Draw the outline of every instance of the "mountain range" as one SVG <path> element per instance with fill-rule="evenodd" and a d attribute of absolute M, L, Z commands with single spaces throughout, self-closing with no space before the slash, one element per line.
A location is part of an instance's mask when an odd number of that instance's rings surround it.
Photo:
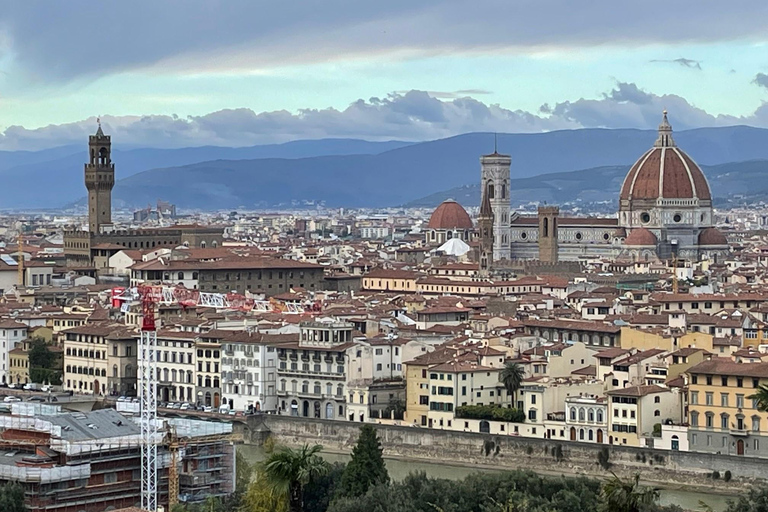
<path fill-rule="evenodd" d="M 606 166 L 561 173 L 552 173 L 531 178 L 510 179 L 510 199 L 513 206 L 524 205 L 534 202 L 544 202 L 552 204 L 591 204 L 603 202 L 613 205 L 617 204 L 619 192 L 630 165 Z M 701 169 L 707 177 L 716 204 L 753 202 L 768 199 L 768 160 L 753 160 L 742 162 L 735 162 L 710 166 L 702 165 Z M 441 191 L 407 203 L 406 207 L 434 207 L 447 199 L 454 199 L 465 207 L 480 206 L 480 184 L 471 184 Z"/>
<path fill-rule="evenodd" d="M 236 148 L 208 147 L 173 149 L 136 148 L 124 150 L 113 139 L 113 160 L 116 165 L 117 182 L 114 191 L 115 205 L 142 206 L 162 198 L 183 208 L 216 209 L 272 207 L 300 202 L 324 202 L 327 206 L 374 207 L 413 204 L 435 205 L 449 193 L 462 202 L 461 193 L 471 199 L 473 186 L 479 179 L 479 156 L 494 151 L 494 134 L 471 133 L 439 140 L 416 143 L 398 141 L 372 142 L 350 139 L 306 140 L 277 145 Z M 519 201 L 544 200 L 560 203 L 571 200 L 594 201 L 612 200 L 629 166 L 654 142 L 657 132 L 650 130 L 616 129 L 587 129 L 530 134 L 497 134 L 498 151 L 512 155 L 512 174 Z M 675 133 L 676 142 L 702 166 L 712 181 L 713 193 L 717 198 L 747 192 L 757 198 L 768 189 L 766 165 L 768 158 L 768 130 L 742 126 L 690 130 Z M 87 147 L 80 148 L 68 147 L 36 152 L 0 152 L 0 179 L 4 185 L 3 208 L 61 207 L 84 197 L 83 170 Z"/>

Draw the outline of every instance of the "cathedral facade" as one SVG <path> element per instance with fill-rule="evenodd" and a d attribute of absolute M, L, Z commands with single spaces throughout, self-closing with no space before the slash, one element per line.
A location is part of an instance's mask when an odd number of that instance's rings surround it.
<path fill-rule="evenodd" d="M 714 225 L 711 193 L 706 178 L 696 163 L 675 144 L 665 111 L 655 143 L 630 169 L 621 187 L 618 216 L 614 218 L 598 218 L 560 217 L 558 207 L 541 206 L 536 216 L 523 216 L 510 212 L 508 189 L 511 157 L 496 153 L 481 157 L 481 204 L 486 205 L 486 196 L 490 201 L 492 228 L 478 231 L 479 237 L 493 236 L 484 245 L 493 247 L 493 260 L 536 259 L 544 262 L 575 261 L 588 257 L 606 257 L 645 261 L 670 258 L 674 255 L 691 260 L 710 258 L 728 251 L 727 239 Z"/>

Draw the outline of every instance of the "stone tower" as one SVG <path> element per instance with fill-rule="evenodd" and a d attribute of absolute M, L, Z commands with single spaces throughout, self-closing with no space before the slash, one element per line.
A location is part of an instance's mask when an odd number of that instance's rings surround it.
<path fill-rule="evenodd" d="M 539 206 L 538 211 L 539 231 L 538 235 L 539 255 L 539 260 L 543 262 L 553 263 L 557 262 L 559 258 L 558 235 L 558 226 L 559 208 L 555 206 Z"/>
<path fill-rule="evenodd" d="M 111 160 L 111 141 L 110 136 L 104 135 L 100 123 L 96 134 L 89 137 L 89 163 L 85 164 L 85 184 L 88 191 L 88 204 L 89 232 L 94 233 L 99 233 L 103 226 L 111 224 L 111 194 L 114 184 L 114 165 Z"/>
<path fill-rule="evenodd" d="M 492 212 L 493 235 L 493 261 L 510 260 L 510 207 L 509 188 L 511 157 L 494 151 L 493 154 L 481 156 L 481 189 L 489 201 Z"/>
<path fill-rule="evenodd" d="M 482 190 L 481 205 L 478 220 L 478 232 L 480 236 L 479 263 L 479 273 L 481 277 L 488 277 L 493 264 L 494 244 L 493 213 L 487 189 Z"/>

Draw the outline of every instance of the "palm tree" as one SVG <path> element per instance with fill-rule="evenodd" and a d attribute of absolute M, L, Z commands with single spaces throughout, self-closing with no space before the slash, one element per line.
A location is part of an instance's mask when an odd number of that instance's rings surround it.
<path fill-rule="evenodd" d="M 768 412 L 768 384 L 763 384 L 758 387 L 756 393 L 747 397 L 748 398 L 757 401 L 757 410 L 764 412 Z"/>
<path fill-rule="evenodd" d="M 654 489 L 639 485 L 639 474 L 636 474 L 633 479 L 627 480 L 623 480 L 614 474 L 612 478 L 602 484 L 600 496 L 600 505 L 599 510 L 602 512 L 641 512 L 649 509 L 658 499 L 659 493 Z"/>
<path fill-rule="evenodd" d="M 264 463 L 264 474 L 273 492 L 288 496 L 289 512 L 301 512 L 303 508 L 303 486 L 313 478 L 321 476 L 328 471 L 328 463 L 317 454 L 322 450 L 322 446 L 318 445 L 310 446 L 306 444 L 302 447 L 295 450 L 284 447 L 272 453 Z"/>
<path fill-rule="evenodd" d="M 504 368 L 500 374 L 500 381 L 504 386 L 511 398 L 513 407 L 515 405 L 514 396 L 521 386 L 525 375 L 525 369 L 519 364 L 511 361 L 506 363 Z"/>

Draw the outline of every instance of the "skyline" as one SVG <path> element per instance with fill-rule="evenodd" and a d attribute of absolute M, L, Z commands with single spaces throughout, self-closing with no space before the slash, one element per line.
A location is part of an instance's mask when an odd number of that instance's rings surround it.
<path fill-rule="evenodd" d="M 279 7 L 266 2 L 188 3 L 88 4 L 80 2 L 46 4 L 47 15 L 40 17 L 40 3 L 0 1 L 0 150 L 39 149 L 77 143 L 94 129 L 96 116 L 124 146 L 174 147 L 204 145 L 238 146 L 327 137 L 427 140 L 474 131 L 531 132 L 590 127 L 655 129 L 661 110 L 668 109 L 674 129 L 741 124 L 768 128 L 768 59 L 766 55 L 768 5 L 745 0 L 723 6 L 714 2 L 681 1 L 665 7 L 663 14 L 639 3 L 617 7 L 611 2 L 600 0 L 578 8 L 560 0 L 538 2 L 481 0 L 468 11 L 462 2 L 448 0 L 417 6 L 396 0 L 384 6 L 338 1 Z"/>

